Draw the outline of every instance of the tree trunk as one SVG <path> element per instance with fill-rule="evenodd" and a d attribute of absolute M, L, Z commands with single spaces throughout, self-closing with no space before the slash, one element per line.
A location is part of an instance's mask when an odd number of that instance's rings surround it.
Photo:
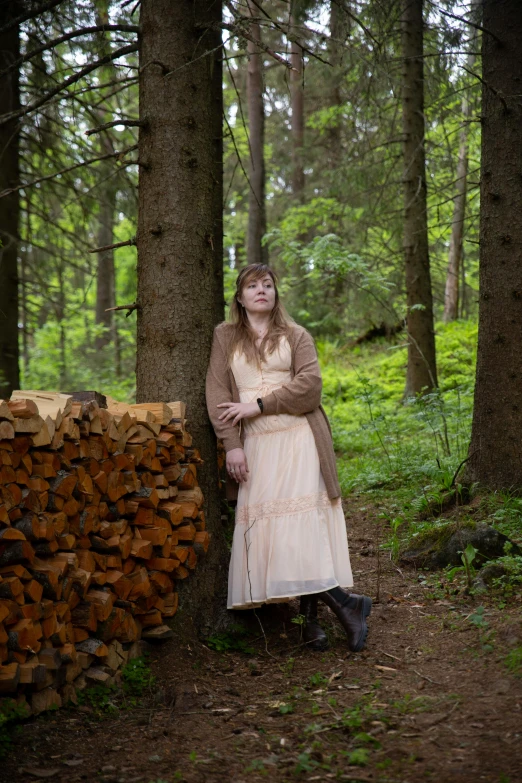
<path fill-rule="evenodd" d="M 402 100 L 403 114 L 404 190 L 405 207 L 404 216 L 404 249 L 407 304 L 408 362 L 405 396 L 412 396 L 423 391 L 432 390 L 437 384 L 432 296 L 428 245 L 424 134 L 423 29 L 422 0 L 403 0 L 402 20 L 403 90 Z"/>
<path fill-rule="evenodd" d="M 106 310 L 115 306 L 115 283 L 114 250 L 107 250 L 97 253 L 97 282 L 95 324 L 104 326 L 104 332 L 96 338 L 95 344 L 96 350 L 101 350 L 115 337 L 114 332 L 116 327 L 113 313 Z M 114 218 L 116 206 L 116 189 L 113 174 L 114 162 L 101 162 L 98 169 L 100 184 L 97 190 L 100 204 L 99 208 L 97 244 L 99 248 L 113 244 Z M 109 20 L 109 0 L 96 0 L 96 24 L 107 24 Z M 100 154 L 109 154 L 114 152 L 110 137 L 106 131 L 100 134 Z M 110 52 L 110 35 L 103 32 L 98 34 L 100 57 Z M 99 79 L 102 83 L 109 82 L 115 77 L 115 70 L 112 63 L 100 69 Z M 100 125 L 111 120 L 112 116 L 103 107 L 95 112 Z M 115 364 L 117 369 L 119 363 L 117 360 Z"/>
<path fill-rule="evenodd" d="M 471 115 L 470 103 L 466 94 L 464 94 L 461 105 L 463 126 L 460 132 L 459 148 L 456 173 L 457 177 L 456 182 L 457 193 L 455 198 L 454 205 L 445 292 L 445 302 L 443 320 L 449 322 L 457 319 L 459 312 L 459 280 L 461 273 L 461 267 L 467 188 L 468 156 L 468 134 L 469 128 L 468 121 Z M 475 30 L 471 27 L 470 52 L 467 58 L 466 68 L 473 70 L 475 59 L 474 49 L 477 42 Z M 473 18 L 477 18 L 477 2 L 475 2 L 475 8 L 472 14 Z"/>
<path fill-rule="evenodd" d="M 18 252 L 20 208 L 18 192 L 14 192 L 0 199 L 0 398 L 9 398 L 13 389 L 20 388 L 18 331 L 19 305 L 17 259 Z M 15 119 L 0 126 L 0 192 L 17 186 L 20 180 L 19 163 L 19 121 Z M 15 111 L 20 107 L 19 84 L 19 73 L 17 69 L 0 78 L 0 115 Z M 0 71 L 19 58 L 20 51 L 19 27 L 15 26 L 0 35 Z M 16 0 L 6 0 L 0 6 L 0 29 L 21 13 L 21 4 Z"/>
<path fill-rule="evenodd" d="M 114 250 L 106 250 L 98 252 L 97 257 L 96 323 L 105 327 L 104 331 L 95 341 L 96 350 L 100 350 L 111 341 L 113 316 L 113 312 L 106 312 L 108 308 L 115 307 L 114 276 Z M 112 181 L 106 181 L 99 189 L 99 206 L 97 242 L 99 247 L 104 247 L 113 243 L 114 214 L 116 193 Z M 113 147 L 108 139 L 102 138 L 102 150 L 106 152 Z M 102 180 L 108 176 L 107 166 L 100 168 L 100 175 Z"/>
<path fill-rule="evenodd" d="M 522 59 L 520 55 L 520 41 L 522 37 L 522 7 L 517 0 L 483 0 L 482 66 L 483 75 L 482 100 L 481 181 L 479 304 L 479 334 L 474 408 L 467 477 L 494 490 L 520 487 L 522 483 L 522 269 L 519 250 L 522 245 L 522 217 L 520 211 L 522 196 L 522 109 L 519 97 L 522 80 Z"/>
<path fill-rule="evenodd" d="M 302 201 L 304 197 L 305 178 L 303 156 L 304 132 L 304 101 L 303 78 L 303 60 L 302 49 L 297 42 L 291 41 L 291 63 L 294 68 L 290 72 L 292 146 L 292 191 L 294 196 L 298 201 Z M 295 16 L 291 15 L 290 20 L 291 29 L 294 35 Z"/>
<path fill-rule="evenodd" d="M 264 156 L 264 130 L 265 120 L 263 90 L 262 54 L 253 42 L 248 39 L 247 44 L 248 57 L 247 76 L 247 91 L 250 156 L 249 181 L 250 179 L 247 248 L 247 263 L 267 263 L 268 257 L 267 248 L 262 246 L 261 240 L 266 232 L 265 171 Z M 250 30 L 253 38 L 261 41 L 261 29 L 258 21 L 253 21 L 250 25 Z M 249 0 L 248 5 L 249 15 L 255 18 L 259 16 L 259 9 Z"/>
<path fill-rule="evenodd" d="M 350 34 L 350 18 L 346 12 L 343 4 L 338 0 L 330 0 L 330 17 L 329 26 L 330 30 L 329 53 L 329 60 L 331 64 L 329 98 L 329 105 L 333 108 L 340 108 L 343 102 L 341 90 L 343 79 L 343 58 L 347 53 L 346 40 Z M 333 116 L 328 131 L 328 153 L 330 161 L 330 174 L 334 180 L 344 181 L 345 172 L 340 171 L 342 156 L 342 137 L 341 130 L 342 126 L 340 116 Z M 333 190 L 333 195 L 340 195 L 340 189 L 337 183 Z"/>
<path fill-rule="evenodd" d="M 213 0 L 142 0 L 140 47 L 140 117 L 147 125 L 140 128 L 139 145 L 140 176 L 137 245 L 138 252 L 137 401 L 186 401 L 191 435 L 205 462 L 198 476 L 205 498 L 205 513 L 212 540 L 205 567 L 180 586 L 181 620 L 191 617 L 199 630 L 208 630 L 224 615 L 226 578 L 226 551 L 221 523 L 216 441 L 206 410 L 205 381 L 214 327 L 224 317 L 222 209 L 223 194 L 222 173 L 222 92 L 221 5 Z"/>

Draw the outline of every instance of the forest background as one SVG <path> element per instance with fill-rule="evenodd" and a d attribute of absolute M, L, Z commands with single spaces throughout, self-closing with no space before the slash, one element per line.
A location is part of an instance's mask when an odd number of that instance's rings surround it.
<path fill-rule="evenodd" d="M 291 315 L 314 335 L 323 369 L 325 406 L 332 422 L 343 489 L 392 490 L 409 485 L 451 489 L 467 456 L 471 426 L 478 314 L 481 128 L 486 110 L 480 65 L 482 41 L 500 41 L 482 19 L 483 5 L 495 25 L 504 23 L 492 13 L 493 3 L 417 0 L 295 0 L 224 2 L 222 20 L 197 21 L 199 31 L 219 28 L 219 45 L 170 69 L 163 61 L 145 56 L 151 25 L 170 22 L 165 3 L 120 1 L 22 3 L 2 2 L 1 138 L 5 164 L 16 159 L 13 169 L 3 166 L 0 213 L 3 246 L 1 312 L 15 311 L 16 331 L 3 330 L 1 360 L 5 396 L 18 379 L 19 388 L 71 390 L 94 388 L 126 402 L 136 399 L 137 287 L 138 180 L 156 166 L 145 160 L 147 130 L 156 120 L 145 74 L 160 70 L 165 82 L 177 83 L 182 107 L 184 82 L 194 93 L 197 63 L 217 51 L 223 67 L 223 280 L 225 304 L 230 302 L 238 270 L 246 263 L 267 260 L 279 276 L 281 297 Z M 200 165 L 183 141 L 174 101 L 163 109 L 174 149 L 186 157 L 186 169 Z M 165 169 L 164 200 L 158 177 L 159 209 L 169 214 L 170 160 L 168 145 L 159 165 Z M 411 383 L 412 355 L 423 339 L 421 355 L 427 383 Z M 164 304 L 183 326 L 183 302 L 166 290 Z M 182 349 L 188 360 L 196 317 L 191 316 Z M 204 243 L 218 256 L 221 237 L 207 233 Z M 186 18 L 175 11 L 181 52 Z M 189 254 L 174 261 L 178 272 L 193 263 Z M 191 385 L 184 370 L 179 396 Z M 198 292 L 194 286 L 190 305 L 195 315 Z M 189 218 L 198 232 L 201 222 L 195 211 Z M 147 233 L 166 234 L 160 222 Z M 176 365 L 169 371 L 176 389 Z"/>

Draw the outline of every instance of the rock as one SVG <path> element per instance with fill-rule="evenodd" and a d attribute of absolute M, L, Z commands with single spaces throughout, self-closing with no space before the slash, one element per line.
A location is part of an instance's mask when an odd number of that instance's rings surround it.
<path fill-rule="evenodd" d="M 487 591 L 494 579 L 506 576 L 509 572 L 505 566 L 499 563 L 491 562 L 483 566 L 473 581 L 473 587 L 475 591 L 482 592 Z"/>
<path fill-rule="evenodd" d="M 436 569 L 448 566 L 462 566 L 461 552 L 471 543 L 478 551 L 475 561 L 475 565 L 505 555 L 504 546 L 508 541 L 512 546 L 511 554 L 521 554 L 519 547 L 506 536 L 488 525 L 471 523 L 465 525 L 450 523 L 442 526 L 438 526 L 410 541 L 407 547 L 400 555 L 400 562 L 420 568 Z"/>
<path fill-rule="evenodd" d="M 126 651 L 128 655 L 128 660 L 131 660 L 135 658 L 140 657 L 152 651 L 152 646 L 147 641 L 141 640 L 132 643 Z"/>

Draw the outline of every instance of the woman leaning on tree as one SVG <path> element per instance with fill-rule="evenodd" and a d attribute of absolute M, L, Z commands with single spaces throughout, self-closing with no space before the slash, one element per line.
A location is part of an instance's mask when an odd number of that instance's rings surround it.
<path fill-rule="evenodd" d="M 252 264 L 240 270 L 230 311 L 230 320 L 215 327 L 206 383 L 207 410 L 217 437 L 224 442 L 229 483 L 233 481 L 237 502 L 228 586 L 228 609 L 245 609 L 271 602 L 283 602 L 300 595 L 300 613 L 305 616 L 304 640 L 312 650 L 327 649 L 327 638 L 317 619 L 318 600 L 322 601 L 334 612 L 346 632 L 350 649 L 355 652 L 364 648 L 368 631 L 366 620 L 371 610 L 371 598 L 348 592 L 354 586 L 330 425 L 321 403 L 322 378 L 312 335 L 288 315 L 278 295 L 276 274 L 265 264 Z"/>

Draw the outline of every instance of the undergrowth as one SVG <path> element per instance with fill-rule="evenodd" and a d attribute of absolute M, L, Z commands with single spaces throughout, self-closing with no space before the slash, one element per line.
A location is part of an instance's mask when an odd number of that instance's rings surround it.
<path fill-rule="evenodd" d="M 476 324 L 467 321 L 437 325 L 437 354 L 440 389 L 417 399 L 403 400 L 406 363 L 406 343 L 402 341 L 391 345 L 383 340 L 350 349 L 331 343 L 317 343 L 323 378 L 323 401 L 332 426 L 335 449 L 339 456 L 339 476 L 344 495 L 355 491 L 373 495 L 380 499 L 391 493 L 395 497 L 416 496 L 419 485 L 433 488 L 450 487 L 457 468 L 466 455 L 470 432 L 476 346 Z"/>
<path fill-rule="evenodd" d="M 477 324 L 469 321 L 457 321 L 450 324 L 436 324 L 436 334 L 439 389 L 430 394 L 411 399 L 404 399 L 407 352 L 405 337 L 391 343 L 383 339 L 351 348 L 338 342 L 317 343 L 323 378 L 323 404 L 331 422 L 342 493 L 361 499 L 361 512 L 367 503 L 378 510 L 379 544 L 397 562 L 401 550 L 414 538 L 418 539 L 452 520 L 461 528 L 485 521 L 517 543 L 522 544 L 522 498 L 513 492 L 486 493 L 480 498 L 478 486 L 464 487 L 461 482 L 470 440 L 476 355 Z M 463 555 L 462 565 L 447 571 L 434 591 L 439 596 L 465 591 L 473 593 L 474 562 Z M 505 571 L 487 586 L 507 597 L 522 586 L 522 559 L 507 551 L 506 556 L 496 561 Z"/>
<path fill-rule="evenodd" d="M 27 707 L 23 704 L 19 704 L 13 699 L 7 698 L 0 701 L 0 759 L 4 759 L 10 751 L 12 745 L 13 739 L 20 730 L 20 723 L 29 716 L 27 711 Z"/>
<path fill-rule="evenodd" d="M 91 686 L 77 693 L 78 702 L 79 706 L 88 706 L 95 717 L 115 715 L 120 710 L 137 706 L 140 702 L 151 690 L 155 684 L 156 680 L 150 669 L 150 665 L 147 654 L 128 661 L 121 671 L 121 685 L 115 683 Z"/>

